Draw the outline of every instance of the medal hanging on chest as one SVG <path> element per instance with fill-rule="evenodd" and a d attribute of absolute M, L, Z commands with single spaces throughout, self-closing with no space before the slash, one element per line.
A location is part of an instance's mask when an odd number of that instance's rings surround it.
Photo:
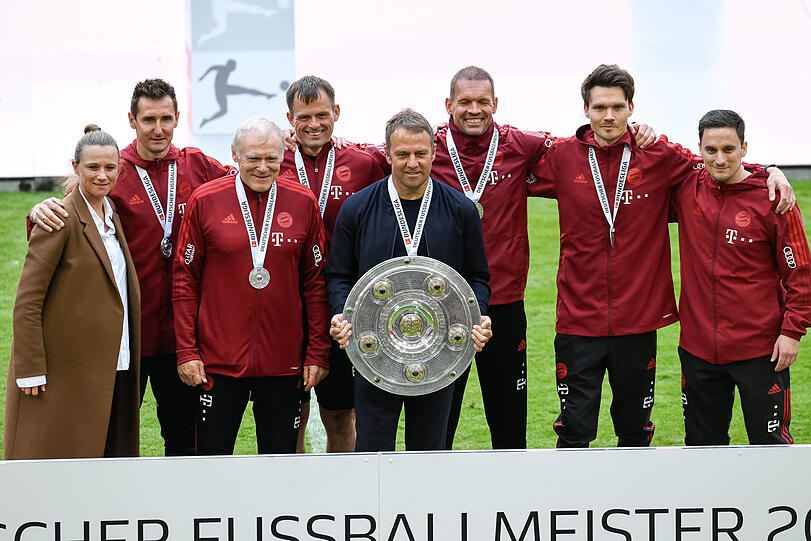
<path fill-rule="evenodd" d="M 175 211 L 177 163 L 173 161 L 168 168 L 167 200 L 166 211 L 162 206 L 154 186 L 147 171 L 137 165 L 136 168 L 154 212 L 163 230 L 163 236 L 159 244 L 159 250 L 162 257 L 166 259 L 171 258 L 173 246 L 170 239 L 172 230 Z"/>
<path fill-rule="evenodd" d="M 616 219 L 626 180 L 631 156 L 631 151 L 628 145 L 624 145 L 617 182 L 614 201 L 613 210 L 610 208 L 604 184 L 596 157 L 596 153 L 593 147 L 589 147 L 589 163 L 595 187 L 602 210 L 609 227 L 609 237 L 610 245 L 614 247 L 615 241 L 615 229 Z"/>
<path fill-rule="evenodd" d="M 253 267 L 248 276 L 249 285 L 258 290 L 265 288 L 270 283 L 270 272 L 263 266 L 266 257 L 271 226 L 274 214 L 277 186 L 275 181 L 268 192 L 268 198 L 262 224 L 262 230 L 258 237 L 249 207 L 245 190 L 239 174 L 235 178 L 235 187 L 240 208 L 249 238 Z"/>
<path fill-rule="evenodd" d="M 417 255 L 419 245 L 427 218 L 427 214 L 431 203 L 433 187 L 433 179 L 429 177 L 427 186 L 422 198 L 415 225 L 413 236 L 410 231 L 400 199 L 391 177 L 388 177 L 387 186 L 391 202 L 406 251 L 408 256 L 413 256 Z"/>
<path fill-rule="evenodd" d="M 499 138 L 499 134 L 498 130 L 494 125 L 493 132 L 486 157 L 485 162 L 475 189 L 472 189 L 461 162 L 458 151 L 452 136 L 450 127 L 448 127 L 446 134 L 446 142 L 450 158 L 464 194 L 469 199 L 475 203 L 480 219 L 483 217 L 484 209 L 482 205 L 479 201 L 486 186 L 486 182 L 490 175 L 493 167 L 498 146 Z"/>

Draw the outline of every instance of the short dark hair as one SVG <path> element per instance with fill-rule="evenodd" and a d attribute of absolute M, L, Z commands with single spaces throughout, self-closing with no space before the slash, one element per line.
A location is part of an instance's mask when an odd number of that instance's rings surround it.
<path fill-rule="evenodd" d="M 386 126 L 385 137 L 386 149 L 390 151 L 391 135 L 396 129 L 401 128 L 417 133 L 423 131 L 427 133 L 431 142 L 431 148 L 433 149 L 435 144 L 433 134 L 433 130 L 430 124 L 424 116 L 413 110 L 409 108 L 402 110 L 396 114 L 387 122 Z"/>
<path fill-rule="evenodd" d="M 137 118 L 139 99 L 142 97 L 158 100 L 168 96 L 172 99 L 173 105 L 176 113 L 178 110 L 177 99 L 173 86 L 161 79 L 147 79 L 136 84 L 132 94 L 130 112 L 132 116 Z"/>
<path fill-rule="evenodd" d="M 333 88 L 329 82 L 316 76 L 309 75 L 301 78 L 292 83 L 288 88 L 286 92 L 286 99 L 289 113 L 293 116 L 293 104 L 296 97 L 306 104 L 309 104 L 318 99 L 322 90 L 329 99 L 332 109 L 335 110 L 335 93 Z"/>
<path fill-rule="evenodd" d="M 601 64 L 596 68 L 586 77 L 581 86 L 581 93 L 585 106 L 589 105 L 591 89 L 595 87 L 618 87 L 622 89 L 628 104 L 633 101 L 634 93 L 635 89 L 634 84 L 634 80 L 630 73 L 615 64 Z"/>
<path fill-rule="evenodd" d="M 699 138 L 700 142 L 706 128 L 723 128 L 727 127 L 735 129 L 741 143 L 743 145 L 745 132 L 745 125 L 744 121 L 740 115 L 734 111 L 730 110 L 711 110 L 704 115 L 700 120 L 698 126 Z"/>
<path fill-rule="evenodd" d="M 459 80 L 484 80 L 489 81 L 493 95 L 494 97 L 494 82 L 492 76 L 485 70 L 479 67 L 471 65 L 463 68 L 456 72 L 451 81 L 450 86 L 450 99 L 453 100 L 455 92 L 455 86 Z"/>

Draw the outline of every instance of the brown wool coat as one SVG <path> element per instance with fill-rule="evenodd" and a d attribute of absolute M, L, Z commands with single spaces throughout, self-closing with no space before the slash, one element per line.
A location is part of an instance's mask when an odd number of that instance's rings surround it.
<path fill-rule="evenodd" d="M 116 421 L 108 456 L 138 456 L 139 450 L 140 292 L 136 274 L 117 213 L 112 217 L 127 265 L 131 365 L 128 371 L 122 374 L 113 402 L 118 353 L 124 312 L 106 249 L 79 190 L 75 190 L 65 198 L 68 215 L 62 230 L 50 234 L 37 227 L 32 232 L 14 307 L 12 348 L 8 374 L 5 418 L 4 459 L 103 457 L 112 413 Z M 16 378 L 43 375 L 47 376 L 46 391 L 38 397 L 25 396 L 16 384 Z"/>

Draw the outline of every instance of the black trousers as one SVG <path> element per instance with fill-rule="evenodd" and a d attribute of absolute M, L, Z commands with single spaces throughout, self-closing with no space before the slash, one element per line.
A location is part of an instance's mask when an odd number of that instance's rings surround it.
<path fill-rule="evenodd" d="M 300 376 L 258 377 L 237 378 L 221 375 L 207 374 L 208 380 L 213 384 L 209 390 L 199 389 L 197 432 L 197 454 L 202 455 L 232 455 L 239 428 L 248 402 L 253 400 L 253 412 L 255 420 L 258 454 L 295 453 L 301 407 Z"/>
<path fill-rule="evenodd" d="M 750 444 L 793 444 L 793 439 L 789 431 L 791 412 L 790 376 L 788 368 L 778 372 L 773 371 L 775 364 L 770 361 L 771 356 L 767 356 L 720 365 L 710 363 L 693 355 L 679 347 L 683 379 L 682 398 L 684 412 L 686 445 L 729 445 L 729 431 L 736 386 L 740 394 L 743 415 Z"/>
<path fill-rule="evenodd" d="M 139 456 L 135 451 L 139 448 L 139 431 L 132 431 L 132 407 L 136 402 L 136 395 L 138 391 L 135 388 L 134 381 L 137 376 L 132 367 L 128 370 L 116 372 L 110 418 L 103 457 L 122 457 Z"/>
<path fill-rule="evenodd" d="M 557 388 L 560 401 L 561 412 L 554 424 L 554 429 L 558 436 L 558 447 L 587 447 L 596 437 L 603 378 L 607 370 L 612 391 L 611 415 L 620 447 L 630 446 L 639 447 L 649 446 L 655 429 L 649 418 L 654 401 L 656 340 L 656 331 L 636 335 L 601 337 L 588 337 L 558 334 L 555 339 Z"/>
<path fill-rule="evenodd" d="M 345 350 L 341 349 L 335 340 L 331 340 L 330 359 L 330 370 L 326 377 L 314 387 L 318 400 L 319 407 L 329 411 L 335 411 L 350 410 L 354 408 L 354 372 L 352 364 Z M 302 389 L 302 402 L 309 402 L 311 398 L 310 392 Z"/>
<path fill-rule="evenodd" d="M 523 301 L 500 305 L 492 305 L 487 309 L 492 323 L 493 337 L 474 358 L 481 389 L 485 414 L 490 431 L 492 449 L 526 449 L 527 403 L 526 336 L 527 322 Z M 445 448 L 451 450 L 461 412 L 465 389 L 469 373 L 468 369 L 454 382 L 454 393 Z"/>
<path fill-rule="evenodd" d="M 198 394 L 196 389 L 183 383 L 177 374 L 177 360 L 175 354 L 141 357 L 141 402 L 145 392 L 148 379 L 156 400 L 157 413 L 161 435 L 164 440 L 166 456 L 182 456 L 195 454 L 195 424 Z"/>
<path fill-rule="evenodd" d="M 391 451 L 395 450 L 396 436 L 401 410 L 405 407 L 405 449 L 411 451 L 444 449 L 447 426 L 453 393 L 453 384 L 432 393 L 420 396 L 399 396 L 377 388 L 357 372 L 354 379 L 355 385 L 356 452 Z"/>

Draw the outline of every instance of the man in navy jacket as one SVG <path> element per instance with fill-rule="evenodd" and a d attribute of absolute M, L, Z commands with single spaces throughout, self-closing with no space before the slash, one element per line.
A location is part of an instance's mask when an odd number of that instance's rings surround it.
<path fill-rule="evenodd" d="M 351 332 L 351 325 L 341 317 L 345 301 L 356 282 L 364 273 L 379 263 L 394 257 L 409 255 L 427 256 L 443 262 L 457 270 L 468 282 L 474 291 L 482 314 L 486 313 L 490 293 L 489 274 L 478 213 L 473 203 L 455 190 L 429 178 L 435 150 L 431 125 L 419 113 L 406 109 L 392 117 L 386 126 L 386 155 L 392 166 L 392 175 L 351 196 L 340 209 L 336 222 L 326 270 L 329 301 L 334 313 L 330 331 L 334 339 L 345 349 Z M 443 449 L 453 392 L 453 385 L 423 396 L 403 397 L 378 389 L 359 375 L 355 375 L 357 451 L 377 451 L 394 450 L 397 426 L 402 406 L 406 407 L 406 429 L 405 442 L 407 451 Z M 490 319 L 484 314 L 479 325 L 475 325 L 471 334 L 476 350 L 480 351 L 492 335 Z"/>

